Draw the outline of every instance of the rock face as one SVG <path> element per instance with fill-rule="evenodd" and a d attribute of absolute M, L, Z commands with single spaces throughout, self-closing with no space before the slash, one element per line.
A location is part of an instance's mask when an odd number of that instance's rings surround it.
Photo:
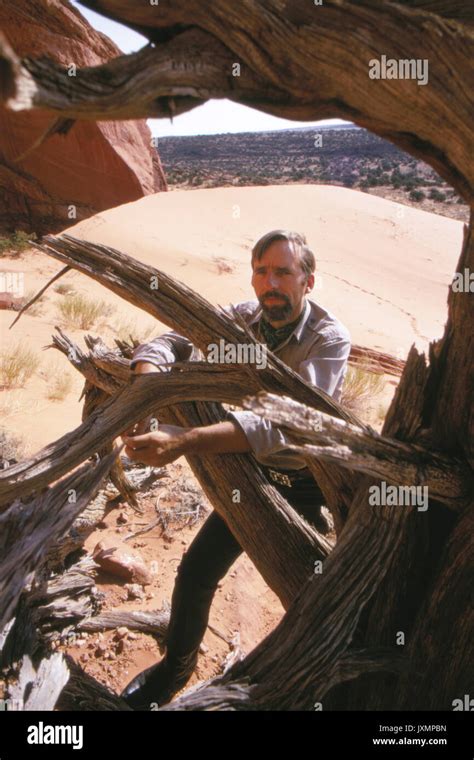
<path fill-rule="evenodd" d="M 144 120 L 117 122 L 76 122 L 66 135 L 57 134 L 51 137 L 22 160 L 18 160 L 53 123 L 55 118 L 40 110 L 28 113 L 8 111 L 0 107 L 0 226 L 6 230 L 22 228 L 39 233 L 54 232 L 100 211 L 138 199 L 144 195 L 167 190 L 166 179 L 156 150 L 151 144 L 151 134 Z M 121 52 L 109 38 L 94 29 L 67 0 L 15 0 L 15 3 L 0 3 L 0 27 L 16 53 L 22 57 L 48 57 L 66 66 L 74 63 L 77 68 L 100 64 L 117 56 Z"/>

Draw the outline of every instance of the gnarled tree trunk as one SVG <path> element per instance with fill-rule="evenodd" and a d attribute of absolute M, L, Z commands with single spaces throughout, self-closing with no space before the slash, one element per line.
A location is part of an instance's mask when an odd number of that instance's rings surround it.
<path fill-rule="evenodd" d="M 294 444 L 302 447 L 334 515 L 339 535 L 333 551 L 249 468 L 246 472 L 247 509 L 236 509 L 212 487 L 219 467 L 224 467 L 230 490 L 245 458 L 230 456 L 194 461 L 195 471 L 214 503 L 288 610 L 279 625 L 250 655 L 208 686 L 172 702 L 167 709 L 310 709 L 318 701 L 327 709 L 448 709 L 472 687 L 468 642 L 474 629 L 468 584 L 472 574 L 472 469 L 474 457 L 474 300 L 471 293 L 449 291 L 447 324 L 443 338 L 430 346 L 429 360 L 412 348 L 384 426 L 382 439 L 378 439 L 324 394 L 310 389 L 272 357 L 270 371 L 223 369 L 217 381 L 221 402 L 240 403 L 245 393 L 269 392 L 290 397 L 316 410 L 356 425 L 356 429 L 330 427 L 337 440 L 307 437 L 302 421 Z M 177 0 L 157 7 L 128 0 L 89 0 L 84 4 L 145 34 L 155 45 L 69 79 L 66 72 L 48 61 L 19 60 L 6 43 L 1 47 L 0 92 L 9 108 L 46 108 L 56 120 L 51 131 L 71 129 L 75 119 L 121 119 L 182 113 L 213 97 L 225 97 L 295 121 L 331 117 L 347 118 L 389 140 L 430 164 L 471 204 L 474 196 L 472 148 L 473 103 L 468 78 L 474 50 L 472 4 L 425 0 L 401 4 L 379 0 L 325 0 L 321 7 L 302 0 L 215 1 Z M 223 411 L 207 404 L 215 370 L 200 364 L 123 389 L 94 361 L 83 361 L 80 368 L 91 383 L 113 396 L 78 429 L 28 461 L 0 476 L 0 504 L 28 493 L 65 473 L 148 411 L 167 405 L 181 419 L 212 420 Z M 151 269 L 113 250 L 65 237 L 47 239 L 43 249 L 62 262 L 85 273 L 203 346 L 217 335 L 236 343 L 246 333 L 193 294 L 193 320 L 185 310 L 190 293 L 159 272 L 160 289 L 151 295 L 146 281 Z M 431 488 L 429 508 L 372 506 L 368 495 L 381 479 Z M 369 79 L 369 61 L 382 56 L 428 60 L 429 84 L 422 87 L 412 80 Z M 472 218 L 456 271 L 474 271 L 474 240 Z M 311 559 L 324 557 L 321 574 L 310 573 Z M 265 541 L 251 533 L 256 520 L 265 533 Z M 233 64 L 240 63 L 241 76 L 232 77 Z"/>

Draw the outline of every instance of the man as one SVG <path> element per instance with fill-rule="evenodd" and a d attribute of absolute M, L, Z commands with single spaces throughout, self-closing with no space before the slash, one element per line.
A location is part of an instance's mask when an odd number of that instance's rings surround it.
<path fill-rule="evenodd" d="M 334 316 L 306 298 L 314 285 L 315 257 L 301 234 L 277 229 L 266 234 L 256 243 L 252 251 L 252 285 L 258 300 L 236 304 L 235 308 L 243 317 L 257 338 L 308 382 L 339 400 L 350 350 L 349 332 Z M 166 655 L 160 662 L 140 674 L 127 686 L 122 695 L 134 709 L 150 709 L 151 703 L 165 704 L 187 682 L 196 665 L 199 647 L 207 626 L 211 602 L 218 584 L 243 550 L 222 518 L 212 512 L 184 555 L 178 571 L 172 598 L 171 617 L 166 639 Z M 137 435 L 145 426 L 140 423 L 134 435 L 124 435 L 125 452 L 132 460 L 160 467 L 185 454 L 199 454 L 251 452 L 266 472 L 272 483 L 298 511 L 321 532 L 328 532 L 328 525 L 321 512 L 322 494 L 302 459 L 288 450 L 288 443 L 283 434 L 268 421 L 249 411 L 228 412 L 225 422 L 195 429 L 161 424 L 156 432 Z M 135 349 L 131 366 L 136 374 L 157 371 L 162 363 L 198 358 L 195 347 L 188 339 L 171 331 Z"/>

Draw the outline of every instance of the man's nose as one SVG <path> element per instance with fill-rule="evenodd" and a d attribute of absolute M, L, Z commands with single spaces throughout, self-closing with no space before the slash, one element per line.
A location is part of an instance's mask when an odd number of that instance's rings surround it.
<path fill-rule="evenodd" d="M 267 276 L 267 286 L 270 288 L 277 288 L 279 284 L 279 277 L 274 273 L 270 272 Z"/>

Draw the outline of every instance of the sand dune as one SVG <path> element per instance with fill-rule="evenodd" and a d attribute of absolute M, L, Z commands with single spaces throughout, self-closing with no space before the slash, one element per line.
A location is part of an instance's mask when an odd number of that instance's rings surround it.
<path fill-rule="evenodd" d="M 67 229 L 78 237 L 113 246 L 183 281 L 216 305 L 254 297 L 250 282 L 250 247 L 260 235 L 274 228 L 291 228 L 304 232 L 318 259 L 318 281 L 311 297 L 336 314 L 349 327 L 354 342 L 405 356 L 412 342 L 426 348 L 428 340 L 440 336 L 445 322 L 447 290 L 461 247 L 462 223 L 400 205 L 371 195 L 337 187 L 290 185 L 270 187 L 244 187 L 167 192 L 147 197 L 100 214 Z M 24 437 L 33 451 L 80 424 L 81 407 L 78 401 L 82 380 L 74 376 L 72 391 L 64 401 L 52 403 L 45 398 L 50 361 L 66 362 L 60 355 L 50 351 L 42 354 L 43 375 L 32 378 L 25 389 L 1 393 L 5 425 Z M 56 305 L 62 297 L 51 289 L 41 316 L 25 315 L 11 332 L 7 329 L 14 316 L 12 312 L 0 312 L 2 345 L 21 340 L 38 351 L 48 342 L 58 320 Z M 117 316 L 107 321 L 110 326 L 88 332 L 100 332 L 111 343 L 117 319 L 135 322 L 138 327 L 153 326 L 153 319 L 76 271 L 66 276 L 79 292 L 115 304 Z M 61 267 L 59 263 L 39 253 L 28 253 L 19 260 L 2 259 L 3 271 L 25 271 L 25 289 L 38 288 Z M 79 341 L 84 331 L 67 328 L 67 332 Z M 164 328 L 156 322 L 156 334 Z"/>
<path fill-rule="evenodd" d="M 116 247 L 184 281 L 214 303 L 251 297 L 249 253 L 253 241 L 268 230 L 281 227 L 303 231 L 317 256 L 319 277 L 312 297 L 338 315 L 348 326 L 355 342 L 386 350 L 405 353 L 414 340 L 421 345 L 441 334 L 445 319 L 447 290 L 462 242 L 462 224 L 454 220 L 405 207 L 377 197 L 343 188 L 319 186 L 290 185 L 270 187 L 248 187 L 179 191 L 151 196 L 98 215 L 71 228 L 71 234 Z M 224 257 L 234 272 L 219 275 L 215 257 Z"/>

